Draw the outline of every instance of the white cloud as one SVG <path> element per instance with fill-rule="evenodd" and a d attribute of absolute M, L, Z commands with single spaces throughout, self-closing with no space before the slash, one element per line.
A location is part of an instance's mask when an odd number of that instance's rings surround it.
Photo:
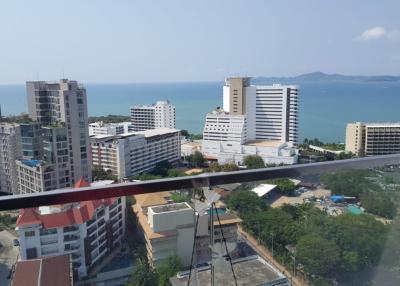
<path fill-rule="evenodd" d="M 393 41 L 399 41 L 400 39 L 400 30 L 392 30 L 388 31 L 383 28 L 384 27 L 377 26 L 372 28 L 371 28 L 364 31 L 359 38 L 360 39 L 366 41 L 376 40 L 381 39 L 385 39 Z"/>
<path fill-rule="evenodd" d="M 378 26 L 370 29 L 368 29 L 363 32 L 361 36 L 361 39 L 368 41 L 371 40 L 376 40 L 382 38 L 386 36 L 386 32 L 384 28 Z"/>

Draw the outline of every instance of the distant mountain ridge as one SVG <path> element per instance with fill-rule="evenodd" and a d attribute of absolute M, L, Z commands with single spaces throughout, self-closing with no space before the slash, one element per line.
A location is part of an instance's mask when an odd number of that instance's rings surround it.
<path fill-rule="evenodd" d="M 293 83 L 300 82 L 327 82 L 331 81 L 362 82 L 396 82 L 400 81 L 400 76 L 383 75 L 379 76 L 357 76 L 337 74 L 328 74 L 321 72 L 311 72 L 313 73 L 308 73 L 297 76 L 291 77 L 252 77 L 252 83 L 256 84 L 268 82 L 281 82 L 285 83 L 289 82 Z"/>

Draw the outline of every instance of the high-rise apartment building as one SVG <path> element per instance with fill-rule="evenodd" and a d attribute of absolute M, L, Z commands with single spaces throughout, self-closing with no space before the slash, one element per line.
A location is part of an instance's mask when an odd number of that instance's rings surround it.
<path fill-rule="evenodd" d="M 357 122 L 347 124 L 346 131 L 346 145 L 345 150 L 360 156 L 383 155 L 400 153 L 400 123 L 367 123 Z"/>
<path fill-rule="evenodd" d="M 135 106 L 131 108 L 131 119 L 133 126 L 133 131 L 142 131 L 151 129 L 162 128 L 172 128 L 172 129 L 176 127 L 176 122 L 175 107 L 167 101 L 157 101 L 156 103 L 151 105 Z"/>
<path fill-rule="evenodd" d="M 62 128 L 63 126 L 66 130 L 68 147 L 67 147 L 70 167 L 70 175 L 72 184 L 82 178 L 91 182 L 91 161 L 89 147 L 88 122 L 86 90 L 75 81 L 63 79 L 58 82 L 35 81 L 26 83 L 29 115 L 33 120 L 39 122 L 42 126 Z"/>
<path fill-rule="evenodd" d="M 129 133 L 115 136 L 105 135 L 91 136 L 91 149 L 93 161 L 93 165 L 101 166 L 106 170 L 111 170 L 113 174 L 117 176 L 121 179 L 127 177 L 150 171 L 154 169 L 157 163 L 164 161 L 168 161 L 171 163 L 175 163 L 179 161 L 181 156 L 180 143 L 180 131 L 176 129 L 161 128 L 157 129 Z"/>
<path fill-rule="evenodd" d="M 203 141 L 202 150 L 208 159 L 216 159 L 221 163 L 233 162 L 241 165 L 245 156 L 257 154 L 261 156 L 266 163 L 285 164 L 292 164 L 297 162 L 298 152 L 293 146 L 298 141 L 298 88 L 294 86 L 273 85 L 267 86 L 256 86 L 250 85 L 250 78 L 226 78 L 226 84 L 223 88 L 223 109 L 219 108 L 206 115 L 206 121 L 203 133 Z"/>
<path fill-rule="evenodd" d="M 120 197 L 60 205 L 31 208 L 21 210 L 16 223 L 16 232 L 18 233 L 20 245 L 20 258 L 22 261 L 40 258 L 62 255 L 71 255 L 72 259 L 72 267 L 78 278 L 85 277 L 91 267 L 112 251 L 116 246 L 120 244 L 125 232 L 125 197 Z M 91 186 L 83 180 L 75 184 L 75 188 Z"/>
<path fill-rule="evenodd" d="M 297 86 L 289 85 L 279 85 L 279 84 L 260 86 L 250 85 L 250 78 L 228 78 L 223 89 L 223 110 L 231 115 L 245 115 L 247 119 L 247 136 L 249 140 L 276 140 L 276 141 L 297 143 L 298 137 L 298 95 L 299 91 Z"/>
<path fill-rule="evenodd" d="M 21 150 L 19 142 L 21 142 L 20 126 L 14 123 L 0 122 L 0 192 L 7 193 L 17 193 L 18 187 L 17 173 L 16 164 L 16 160 L 21 154 Z"/>

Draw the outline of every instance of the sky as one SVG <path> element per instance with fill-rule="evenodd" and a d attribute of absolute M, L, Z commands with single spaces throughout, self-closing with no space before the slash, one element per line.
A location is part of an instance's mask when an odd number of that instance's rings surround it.
<path fill-rule="evenodd" d="M 251 76 L 289 76 L 318 71 L 356 75 L 400 75 L 400 0 L 375 1 L 367 0 L 266 0 L 262 1 L 242 0 L 180 0 L 139 1 L 129 0 L 67 0 L 37 0 L 33 1 L 11 0 L 0 0 L 0 84 L 23 83 L 28 80 L 53 80 L 65 77 L 91 83 L 104 82 L 160 82 L 219 81 L 228 76 L 242 75 Z"/>

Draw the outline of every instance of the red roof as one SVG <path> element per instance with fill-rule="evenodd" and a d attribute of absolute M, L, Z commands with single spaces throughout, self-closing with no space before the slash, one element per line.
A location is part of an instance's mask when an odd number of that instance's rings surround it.
<path fill-rule="evenodd" d="M 75 188 L 90 187 L 90 184 L 87 182 L 82 178 L 77 182 L 76 182 L 74 186 Z"/>
<path fill-rule="evenodd" d="M 93 218 L 95 212 L 101 205 L 108 206 L 114 203 L 118 198 L 109 198 L 105 199 L 97 200 L 81 202 L 79 207 L 75 207 L 62 212 L 46 214 L 40 214 L 37 208 L 24 209 L 20 211 L 20 214 L 16 223 L 17 227 L 30 225 L 35 224 L 42 224 L 44 228 L 50 228 L 63 227 L 72 225 L 77 224 L 82 224 Z"/>
<path fill-rule="evenodd" d="M 41 224 L 45 228 L 52 228 L 68 226 L 76 224 L 82 224 L 86 222 L 92 218 L 97 208 L 103 205 L 108 206 L 114 203 L 118 198 L 108 198 L 104 199 L 80 202 L 79 207 L 74 207 L 62 212 L 46 214 L 41 215 L 37 208 L 22 209 L 16 223 L 17 226 L 25 226 L 35 224 Z M 86 187 L 91 186 L 84 179 L 80 179 L 75 185 L 75 188 Z"/>
<path fill-rule="evenodd" d="M 15 272 L 11 284 L 13 286 L 37 285 L 44 286 L 51 286 L 55 285 L 60 286 L 68 286 L 72 285 L 71 277 L 72 277 L 71 269 L 69 264 L 70 260 L 68 254 L 63 256 L 45 257 L 45 258 L 29 260 L 27 261 L 20 261 L 16 263 Z"/>

